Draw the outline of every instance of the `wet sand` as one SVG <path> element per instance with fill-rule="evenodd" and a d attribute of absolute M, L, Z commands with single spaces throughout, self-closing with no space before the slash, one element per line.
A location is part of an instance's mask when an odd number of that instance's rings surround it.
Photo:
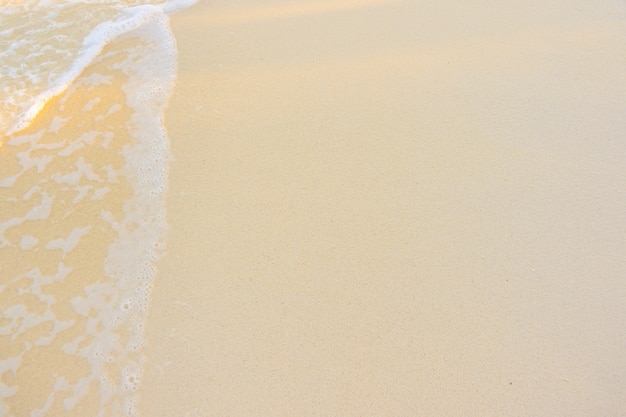
<path fill-rule="evenodd" d="M 626 82 L 622 47 L 626 38 L 625 8 L 620 4 L 554 1 L 549 4 L 424 4 L 408 1 L 225 2 L 203 2 L 171 18 L 179 49 L 179 77 L 166 119 L 173 157 L 167 208 L 169 226 L 168 250 L 156 280 L 147 328 L 148 360 L 142 381 L 142 416 L 556 416 L 623 415 L 626 411 L 626 286 L 623 279 L 626 269 L 626 146 Z"/>

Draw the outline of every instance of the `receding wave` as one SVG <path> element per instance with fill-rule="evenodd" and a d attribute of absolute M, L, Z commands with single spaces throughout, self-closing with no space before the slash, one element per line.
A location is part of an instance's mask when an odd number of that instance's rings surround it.
<path fill-rule="evenodd" d="M 114 1 L 57 3 L 32 1 L 27 3 L 7 2 L 0 3 L 0 73 L 8 75 L 0 78 L 0 202 L 0 416 L 135 416 L 143 363 L 143 330 L 158 259 L 163 254 L 166 225 L 164 200 L 167 182 L 168 143 L 163 123 L 163 113 L 175 80 L 176 49 L 167 14 L 193 2 L 172 2 L 153 4 Z"/>

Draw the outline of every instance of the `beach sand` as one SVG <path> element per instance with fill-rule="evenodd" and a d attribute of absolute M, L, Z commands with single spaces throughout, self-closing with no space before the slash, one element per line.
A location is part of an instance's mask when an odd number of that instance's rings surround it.
<path fill-rule="evenodd" d="M 470 3 L 378 0 L 240 1 L 203 1 L 171 18 L 179 50 L 179 75 L 166 117 L 172 155 L 167 205 L 168 229 L 167 254 L 159 265 L 146 331 L 148 357 L 141 384 L 141 415 L 146 417 L 197 416 L 616 416 L 626 414 L 626 257 L 626 157 L 625 7 L 615 2 L 475 2 Z"/>

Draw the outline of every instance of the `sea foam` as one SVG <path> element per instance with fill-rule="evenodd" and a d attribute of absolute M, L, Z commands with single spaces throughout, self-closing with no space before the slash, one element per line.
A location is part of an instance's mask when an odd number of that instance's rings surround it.
<path fill-rule="evenodd" d="M 1 121 L 4 134 L 10 135 L 27 127 L 49 100 L 63 92 L 101 52 L 103 48 L 115 38 L 145 25 L 152 20 L 161 18 L 165 13 L 172 13 L 190 6 L 196 1 L 182 0 L 166 2 L 158 5 L 147 4 L 131 6 L 116 3 L 112 3 L 105 14 L 100 8 L 101 14 L 108 20 L 98 23 L 97 19 L 83 24 L 87 26 L 97 24 L 83 39 L 80 48 L 75 51 L 63 51 L 65 55 L 73 55 L 71 63 L 58 74 L 52 74 L 43 86 L 33 86 L 27 89 L 18 88 L 14 91 L 4 90 L 5 96 L 5 103 L 16 103 L 17 99 L 24 102 L 10 112 L 4 108 Z M 8 74 L 12 79 L 20 76 L 32 80 L 38 80 L 42 78 L 42 74 L 36 74 L 37 69 L 33 66 L 30 73 L 24 73 L 22 61 L 25 57 L 20 54 L 21 48 L 11 48 L 20 65 L 9 66 L 6 62 L 9 58 L 7 53 L 0 55 L 0 68 L 3 74 Z M 0 33 L 3 37 L 3 43 L 9 44 L 14 42 L 11 38 L 16 36 L 10 28 Z M 76 1 L 46 6 L 52 9 L 70 9 L 78 3 Z M 68 26 L 77 25 L 75 21 L 64 25 L 59 25 L 61 30 L 65 30 Z M 37 45 L 41 49 L 51 49 L 50 45 Z M 7 10 L 8 17 L 15 14 L 16 10 Z M 41 51 L 30 53 L 38 57 Z M 56 34 L 55 39 L 65 36 Z M 18 6 L 4 6 L 10 9 Z M 27 17 L 32 18 L 32 10 Z M 39 29 L 33 31 L 38 36 Z M 19 8 L 30 9 L 24 5 Z M 18 45 L 24 41 L 17 41 Z M 30 95 L 25 98 L 24 93 Z M 42 90 L 38 92 L 37 87 Z"/>
<path fill-rule="evenodd" d="M 0 54 L 0 92 L 3 96 L 0 112 L 0 260 L 0 416 L 131 416 L 135 414 L 143 366 L 144 327 L 158 258 L 162 256 L 166 229 L 165 206 L 169 154 L 163 114 L 176 77 L 176 44 L 169 27 L 169 14 L 195 3 L 186 0 L 152 4 L 125 1 L 77 2 L 36 1 L 0 4 L 0 45 L 11 45 Z"/>

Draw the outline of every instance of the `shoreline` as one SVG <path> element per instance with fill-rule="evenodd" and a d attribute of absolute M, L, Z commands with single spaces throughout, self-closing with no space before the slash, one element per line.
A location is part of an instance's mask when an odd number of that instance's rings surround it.
<path fill-rule="evenodd" d="M 445 5 L 423 7 L 407 2 L 346 3 L 327 10 L 315 1 L 299 10 L 279 2 L 264 7 L 251 0 L 234 6 L 223 2 L 199 3 L 171 18 L 179 50 L 179 76 L 165 119 L 173 157 L 167 206 L 169 233 L 166 258 L 160 262 L 146 332 L 148 361 L 142 379 L 141 416 L 432 415 L 583 415 L 619 413 L 626 409 L 622 358 L 625 336 L 616 317 L 624 317 L 621 253 L 626 225 L 619 208 L 626 205 L 620 136 L 626 91 L 619 63 L 614 61 L 625 25 L 611 17 L 614 5 L 574 11 L 562 3 L 540 11 L 526 5 L 515 11 L 483 4 L 471 10 L 446 11 Z"/>

